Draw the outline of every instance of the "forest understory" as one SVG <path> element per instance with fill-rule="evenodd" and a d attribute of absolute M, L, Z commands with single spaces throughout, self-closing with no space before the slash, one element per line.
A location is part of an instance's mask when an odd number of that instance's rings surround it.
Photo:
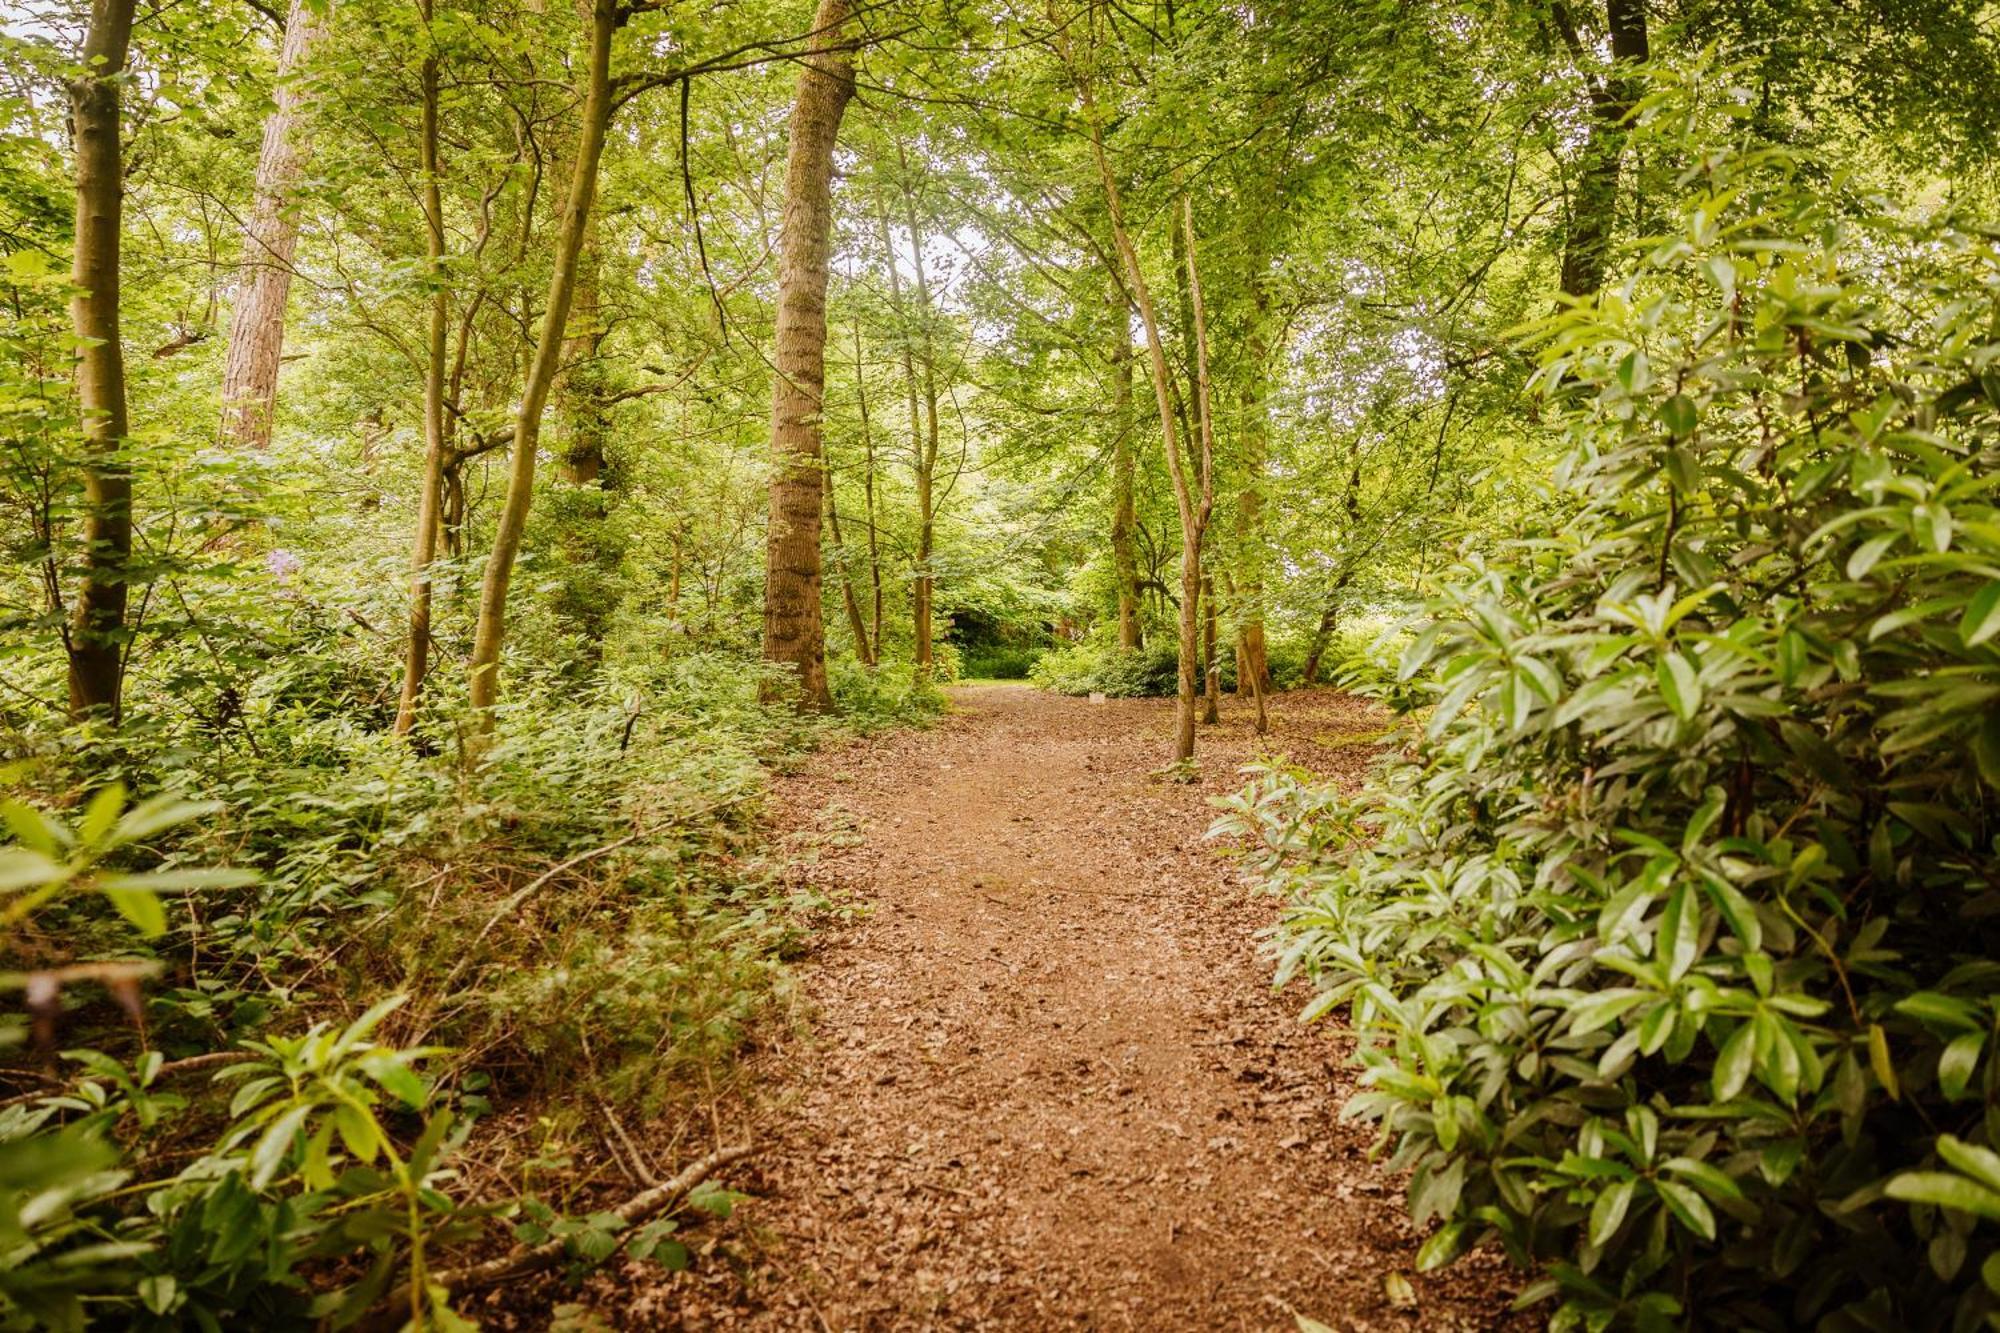
<path fill-rule="evenodd" d="M 855 912 L 814 944 L 798 972 L 806 1023 L 758 1042 L 739 1089 L 708 1109 L 712 1146 L 753 1142 L 757 1153 L 729 1179 L 747 1198 L 704 1234 L 695 1268 L 669 1277 L 654 1265 L 607 1266 L 580 1293 L 510 1291 L 489 1300 L 490 1326 L 538 1327 L 556 1302 L 568 1327 L 890 1330 L 942 1328 L 1271 1329 L 1301 1314 L 1339 1330 L 1502 1328 L 1514 1286 L 1497 1254 L 1421 1277 L 1397 1179 L 1368 1156 L 1369 1133 L 1338 1118 L 1347 1038 L 1297 1023 L 1300 993 L 1274 994 L 1260 946 L 1277 909 L 1205 834 L 1239 764 L 1277 752 L 1349 786 L 1359 781 L 1389 719 L 1379 706 L 1329 689 L 1283 695 L 1268 736 L 1256 736 L 1245 704 L 1202 733 L 1208 761 L 1200 782 L 1178 782 L 1159 768 L 1172 706 L 1156 699 L 1092 703 L 1011 685 L 953 689 L 953 711 L 931 728 L 891 732 L 821 752 L 776 786 L 771 814 L 791 876 Z"/>

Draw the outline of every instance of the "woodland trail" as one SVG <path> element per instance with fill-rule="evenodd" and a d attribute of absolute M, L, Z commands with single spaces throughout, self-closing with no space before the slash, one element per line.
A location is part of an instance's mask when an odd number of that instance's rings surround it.
<path fill-rule="evenodd" d="M 1070 700 L 1015 686 L 957 690 L 955 713 L 930 730 L 895 734 L 823 754 L 777 788 L 777 817 L 806 883 L 873 908 L 823 939 L 801 969 L 812 1032 L 752 1060 L 757 1091 L 715 1128 L 722 1137 L 754 1136 L 761 1154 L 731 1185 L 751 1194 L 689 1275 L 611 1269 L 592 1280 L 584 1305 L 615 1327 L 874 1330 L 946 1328 L 1293 1329 L 1293 1310 L 1340 1329 L 1484 1329 L 1504 1322 L 1505 1273 L 1481 1255 L 1442 1279 L 1410 1278 L 1415 1302 L 1388 1275 L 1410 1275 L 1418 1236 L 1402 1219 L 1400 1184 L 1365 1158 L 1367 1134 L 1336 1119 L 1349 1079 L 1333 1032 L 1295 1023 L 1300 995 L 1273 996 L 1256 935 L 1274 914 L 1203 837 L 1212 796 L 1238 784 L 1237 766 L 1268 749 L 1329 773 L 1357 774 L 1382 721 L 1367 705 L 1329 690 L 1280 697 L 1271 738 L 1258 744 L 1239 705 L 1202 733 L 1203 784 L 1180 786 L 1151 775 L 1169 748 L 1170 702 Z"/>

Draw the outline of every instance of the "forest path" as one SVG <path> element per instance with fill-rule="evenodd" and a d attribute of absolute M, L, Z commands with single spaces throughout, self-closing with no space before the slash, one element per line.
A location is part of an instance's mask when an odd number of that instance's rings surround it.
<path fill-rule="evenodd" d="M 633 1269 L 599 1275 L 586 1304 L 623 1327 L 873 1330 L 946 1328 L 1293 1329 L 1292 1309 L 1339 1329 L 1490 1328 L 1506 1305 L 1498 1272 L 1485 1262 L 1390 1297 L 1387 1274 L 1410 1274 L 1417 1237 L 1402 1219 L 1400 1186 L 1364 1158 L 1366 1135 L 1335 1118 L 1349 1080 L 1330 1032 L 1296 1024 L 1297 993 L 1274 998 L 1256 936 L 1275 912 L 1202 837 L 1213 813 L 1204 798 L 1237 786 L 1236 767 L 1261 751 L 1282 752 L 1323 772 L 1358 773 L 1383 722 L 1367 705 L 1329 690 L 1280 697 L 1267 741 L 1251 736 L 1246 707 L 1227 700 L 1224 724 L 1201 730 L 1203 784 L 1169 784 L 1152 775 L 1170 751 L 1170 701 L 1089 702 L 991 685 L 954 690 L 955 712 L 931 730 L 897 733 L 823 753 L 776 787 L 776 814 L 804 882 L 873 909 L 823 938 L 800 972 L 814 1031 L 752 1062 L 761 1089 L 720 1133 L 757 1139 L 760 1155 L 730 1183 L 750 1194 L 695 1272 L 662 1281 Z"/>

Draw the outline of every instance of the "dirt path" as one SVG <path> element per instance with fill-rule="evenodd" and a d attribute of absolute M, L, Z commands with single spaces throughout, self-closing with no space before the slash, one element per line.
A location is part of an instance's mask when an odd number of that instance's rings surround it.
<path fill-rule="evenodd" d="M 1348 1081 L 1329 1033 L 1293 1022 L 1300 995 L 1273 997 L 1256 935 L 1273 914 L 1205 840 L 1207 796 L 1233 787 L 1254 743 L 1239 709 L 1202 735 L 1205 784 L 1175 785 L 1150 776 L 1167 752 L 1171 705 L 1150 701 L 1093 704 L 1013 687 L 960 690 L 957 713 L 929 731 L 895 735 L 823 755 L 777 791 L 779 817 L 809 884 L 873 907 L 824 943 L 801 971 L 815 1031 L 799 1043 L 758 1057 L 759 1106 L 740 1112 L 763 1147 L 756 1166 L 730 1182 L 751 1194 L 693 1272 L 663 1283 L 634 1269 L 599 1274 L 586 1295 L 591 1312 L 622 1327 L 835 1329 L 1292 1329 L 1292 1309 L 1339 1329 L 1492 1327 L 1505 1306 L 1504 1279 L 1491 1265 L 1414 1283 L 1415 1305 L 1391 1298 L 1386 1275 L 1409 1272 L 1417 1238 L 1401 1220 L 1399 1187 L 1364 1159 L 1365 1135 L 1335 1120 Z M 1282 698 L 1270 746 L 1323 771 L 1358 772 L 1379 720 L 1354 701 L 1326 692 Z"/>

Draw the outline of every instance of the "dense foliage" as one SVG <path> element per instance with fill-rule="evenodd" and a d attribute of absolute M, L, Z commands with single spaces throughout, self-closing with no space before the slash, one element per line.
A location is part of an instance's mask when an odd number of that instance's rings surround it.
<path fill-rule="evenodd" d="M 1441 1265 L 1487 1236 L 1547 1275 L 1523 1300 L 1556 1299 L 1561 1327 L 1938 1329 L 1983 1327 L 2000 1313 L 1995 1035 L 2000 1003 L 1993 891 L 2000 864 L 2000 515 L 2000 256 L 1990 232 L 1943 217 L 1913 224 L 1864 194 L 1817 187 L 1790 153 L 1753 142 L 1725 150 L 1704 83 L 1662 94 L 1649 122 L 1657 145 L 1687 151 L 1680 221 L 1624 283 L 1538 331 L 1537 393 L 1571 439 L 1535 532 L 1453 570 L 1400 666 L 1421 697 L 1407 744 L 1354 799 L 1269 771 L 1231 813 L 1292 900 L 1282 965 L 1321 986 L 1310 1012 L 1350 1014 L 1366 1075 L 1350 1110 L 1380 1124 L 1420 1220 L 1441 1219 L 1424 1258 Z"/>
<path fill-rule="evenodd" d="M 948 682 L 997 676 L 1076 694 L 1176 696 L 1175 774 L 1196 775 L 1197 705 L 1266 726 L 1272 691 L 1361 682 L 1416 718 L 1407 748 L 1355 799 L 1274 767 L 1236 811 L 1291 901 L 1282 964 L 1363 1031 L 1368 1091 L 1442 1261 L 1490 1235 L 1546 1275 L 1567 1322 L 1945 1328 L 2000 1316 L 1992 884 L 2000 736 L 2000 527 L 1992 497 L 2000 358 L 1994 239 L 2000 41 L 1990 0 L 1363 0 L 1250 7 L 1205 1 L 676 5 L 645 0 L 23 0 L 0 26 L 0 1048 L 0 1325 L 276 1326 L 314 1318 L 447 1325 L 469 1247 L 553 1244 L 577 1268 L 614 1254 L 685 1263 L 672 1210 L 627 1228 L 606 1182 L 643 1180 L 624 1122 L 676 1123 L 733 1077 L 732 1053 L 790 1011 L 787 962 L 839 904 L 803 892 L 763 858 L 765 780 L 829 738 L 930 719 Z"/>

